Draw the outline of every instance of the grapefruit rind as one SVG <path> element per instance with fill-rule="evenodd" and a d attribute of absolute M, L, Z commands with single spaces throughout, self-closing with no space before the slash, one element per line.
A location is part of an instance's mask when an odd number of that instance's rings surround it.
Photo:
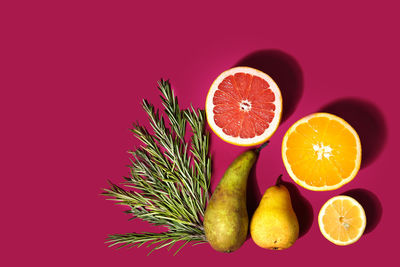
<path fill-rule="evenodd" d="M 361 164 L 361 144 L 360 139 L 356 131 L 343 119 L 335 115 L 328 113 L 321 112 L 311 114 L 302 118 L 296 122 L 289 128 L 284 136 L 282 143 L 282 157 L 284 165 L 290 177 L 299 185 L 309 190 L 316 191 L 329 191 L 337 189 L 348 183 L 354 179 L 358 172 L 360 168 Z M 287 141 L 291 133 L 295 130 L 297 126 L 306 122 L 313 118 L 317 117 L 325 117 L 339 122 L 347 129 L 352 133 L 355 138 L 357 150 L 356 161 L 355 167 L 351 173 L 348 177 L 343 179 L 340 183 L 334 185 L 328 186 L 329 185 L 321 186 L 313 186 L 308 184 L 302 180 L 297 177 L 294 173 L 288 160 L 286 154 L 287 147 L 286 146 Z"/>
<path fill-rule="evenodd" d="M 335 244 L 340 246 L 344 246 L 352 244 L 356 242 L 360 239 L 364 232 L 366 225 L 366 215 L 364 210 L 360 203 L 353 198 L 348 196 L 343 195 L 339 195 L 331 198 L 322 206 L 318 215 L 318 220 L 319 228 L 322 234 L 326 239 Z M 354 206 L 357 206 L 360 210 L 361 219 L 363 223 L 363 224 L 357 236 L 349 241 L 345 242 L 332 238 L 331 235 L 326 232 L 323 221 L 323 216 L 325 215 L 325 211 L 328 206 L 332 205 L 332 203 L 337 200 L 350 200 Z"/>
<path fill-rule="evenodd" d="M 226 142 L 234 145 L 241 146 L 253 146 L 261 144 L 267 141 L 274 134 L 278 127 L 280 123 L 282 114 L 282 96 L 279 88 L 275 82 L 270 76 L 263 72 L 259 70 L 250 67 L 240 66 L 239 67 L 235 67 L 225 71 L 218 76 L 214 81 L 211 86 L 207 95 L 206 100 L 205 106 L 207 121 L 212 131 L 220 138 Z M 273 103 L 276 107 L 274 112 L 275 114 L 273 119 L 269 126 L 262 135 L 256 136 L 252 138 L 243 138 L 230 136 L 224 133 L 220 127 L 215 124 L 213 117 L 213 112 L 214 106 L 213 101 L 213 97 L 217 89 L 219 84 L 227 77 L 237 73 L 244 73 L 253 75 L 261 78 L 267 81 L 271 89 L 275 96 L 275 100 Z"/>

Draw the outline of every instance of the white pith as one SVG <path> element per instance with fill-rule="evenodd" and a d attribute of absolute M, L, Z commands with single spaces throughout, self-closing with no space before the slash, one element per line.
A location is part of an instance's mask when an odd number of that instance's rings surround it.
<path fill-rule="evenodd" d="M 328 145 L 325 146 L 322 142 L 318 144 L 314 144 L 313 147 L 314 150 L 317 154 L 317 158 L 318 160 L 322 160 L 323 157 L 327 158 L 329 161 L 329 157 L 332 156 L 332 148 Z"/>
<path fill-rule="evenodd" d="M 213 83 L 208 93 L 206 101 L 206 111 L 208 124 L 218 136 L 226 142 L 242 146 L 249 146 L 259 144 L 269 139 L 270 136 L 275 132 L 279 125 L 282 111 L 282 97 L 279 88 L 272 78 L 266 74 L 256 69 L 248 67 L 236 67 L 226 71 L 219 75 Z M 235 137 L 225 134 L 222 129 L 218 126 L 216 124 L 213 117 L 213 110 L 215 106 L 213 103 L 213 98 L 215 93 L 218 89 L 218 85 L 227 77 L 238 73 L 245 73 L 260 77 L 266 81 L 270 85 L 269 89 L 271 89 L 275 96 L 275 101 L 271 102 L 276 106 L 274 111 L 275 115 L 269 126 L 262 135 L 259 135 L 252 138 L 247 138 Z M 243 111 L 247 112 L 251 110 L 251 102 L 247 100 L 242 100 L 240 107 Z"/>
<path fill-rule="evenodd" d="M 242 100 L 240 104 L 240 109 L 246 112 L 249 112 L 251 109 L 252 105 L 250 101 L 246 99 L 247 100 Z"/>

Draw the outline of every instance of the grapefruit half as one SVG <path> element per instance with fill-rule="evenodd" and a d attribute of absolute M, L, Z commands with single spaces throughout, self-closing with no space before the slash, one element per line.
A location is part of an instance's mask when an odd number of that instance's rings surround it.
<path fill-rule="evenodd" d="M 272 78 L 268 75 L 256 69 L 248 67 L 234 67 L 224 72 L 217 77 L 211 86 L 207 95 L 205 107 L 208 123 L 213 132 L 223 140 L 229 143 L 240 146 L 253 146 L 267 141 L 274 133 L 278 127 L 280 122 L 282 111 L 282 98 L 280 90 Z"/>

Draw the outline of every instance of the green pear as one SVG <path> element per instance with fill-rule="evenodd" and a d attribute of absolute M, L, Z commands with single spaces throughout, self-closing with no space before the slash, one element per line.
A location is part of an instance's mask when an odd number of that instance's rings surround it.
<path fill-rule="evenodd" d="M 214 249 L 221 252 L 232 252 L 238 249 L 243 244 L 247 237 L 249 220 L 247 211 L 246 200 L 246 192 L 248 176 L 257 158 L 259 150 L 264 146 L 262 146 L 257 150 L 249 150 L 244 152 L 235 159 L 228 168 L 216 188 L 209 202 L 205 212 L 204 221 L 204 229 L 207 240 Z"/>
<path fill-rule="evenodd" d="M 253 241 L 259 246 L 266 249 L 279 250 L 286 249 L 292 246 L 297 239 L 299 234 L 299 225 L 297 217 L 292 207 L 290 195 L 286 187 L 281 183 L 279 178 L 277 184 L 267 189 L 262 198 L 259 205 L 252 218 L 250 226 L 250 231 Z"/>

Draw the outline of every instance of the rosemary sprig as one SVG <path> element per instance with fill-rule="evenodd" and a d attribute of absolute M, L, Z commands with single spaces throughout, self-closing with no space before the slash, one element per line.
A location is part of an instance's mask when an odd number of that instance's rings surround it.
<path fill-rule="evenodd" d="M 202 221 L 206 205 L 209 198 L 209 190 L 211 171 L 211 160 L 208 155 L 209 143 L 209 136 L 205 129 L 205 110 L 197 110 L 192 107 L 186 110 L 180 110 L 178 101 L 168 81 L 160 80 L 158 84 L 158 88 L 162 94 L 161 99 L 169 122 L 167 126 L 162 115 L 147 100 L 143 100 L 142 107 L 148 115 L 153 134 L 138 124 L 133 124 L 132 134 L 144 144 L 134 151 L 130 151 L 130 176 L 125 178 L 124 188 L 110 182 L 110 188 L 104 190 L 103 195 L 108 196 L 120 204 L 129 206 L 127 213 L 132 214 L 133 218 L 139 218 L 152 224 L 166 226 L 168 230 L 161 233 L 153 233 L 147 232 L 109 235 L 107 242 L 109 246 L 128 247 L 141 246 L 147 243 L 149 247 L 154 244 L 152 251 L 166 247 L 170 248 L 179 241 L 183 242 L 182 246 L 174 253 L 176 254 L 184 245 L 195 240 L 196 244 L 206 242 Z M 187 123 L 189 124 L 192 132 L 191 143 L 185 140 Z"/>

